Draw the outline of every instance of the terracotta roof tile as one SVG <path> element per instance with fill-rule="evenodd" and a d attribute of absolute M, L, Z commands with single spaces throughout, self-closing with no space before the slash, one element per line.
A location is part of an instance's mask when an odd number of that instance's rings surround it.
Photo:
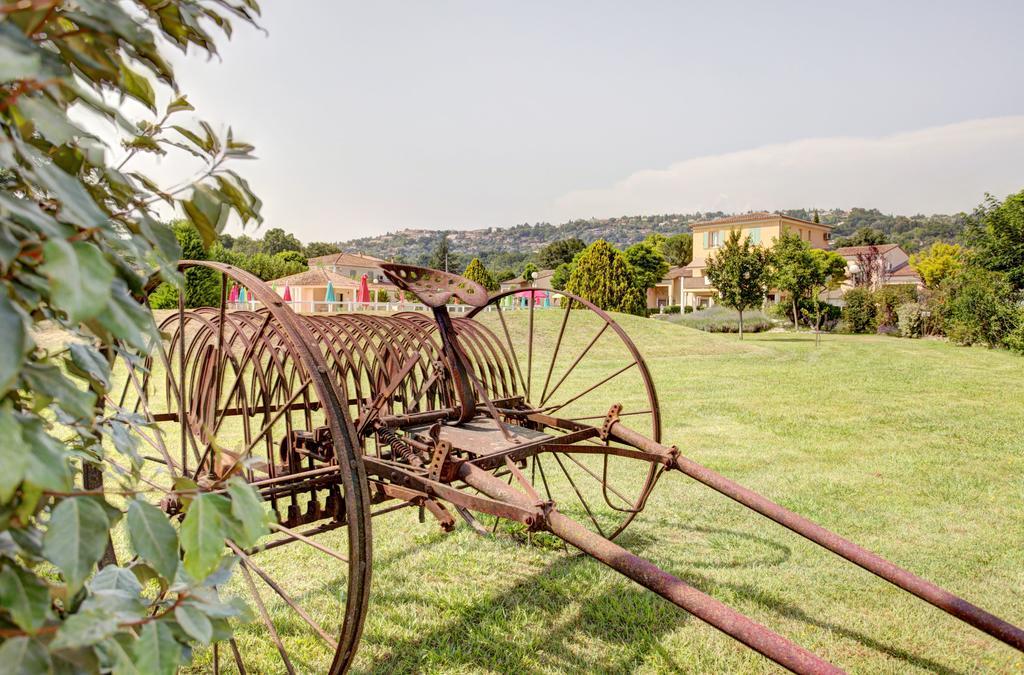
<path fill-rule="evenodd" d="M 762 211 L 745 214 L 734 215 L 708 221 L 703 221 L 691 223 L 691 228 L 718 225 L 753 222 L 769 220 L 781 219 L 792 222 L 832 229 L 831 225 L 809 221 L 773 212 Z"/>
<path fill-rule="evenodd" d="M 332 272 L 319 267 L 315 267 L 306 271 L 273 280 L 269 282 L 276 285 L 303 286 L 326 286 L 329 280 L 336 287 L 354 288 L 360 285 L 359 281 L 338 273 Z"/>
<path fill-rule="evenodd" d="M 835 252 L 844 257 L 851 256 L 855 256 L 868 253 L 875 249 L 879 253 L 886 253 L 894 249 L 900 248 L 897 244 L 882 244 L 875 246 L 862 246 L 842 247 L 834 250 Z"/>
<path fill-rule="evenodd" d="M 340 253 L 330 254 L 313 258 L 309 258 L 307 262 L 310 267 L 317 265 L 344 265 L 360 267 L 374 267 L 386 261 L 382 259 L 367 255 L 342 252 Z"/>

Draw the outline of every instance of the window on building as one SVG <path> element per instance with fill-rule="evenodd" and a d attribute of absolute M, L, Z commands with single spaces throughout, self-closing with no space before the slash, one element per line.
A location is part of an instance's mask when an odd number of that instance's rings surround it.
<path fill-rule="evenodd" d="M 752 229 L 749 235 L 752 243 L 756 245 L 761 243 L 761 228 L 757 227 Z"/>

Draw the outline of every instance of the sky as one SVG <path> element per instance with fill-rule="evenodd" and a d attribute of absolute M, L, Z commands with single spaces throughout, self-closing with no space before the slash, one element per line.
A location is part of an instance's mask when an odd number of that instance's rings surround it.
<path fill-rule="evenodd" d="M 180 83 L 202 118 L 256 145 L 259 159 L 239 166 L 265 203 L 266 227 L 282 227 L 304 240 L 339 241 L 405 228 L 458 229 L 646 213 L 865 206 L 903 214 L 953 212 L 972 209 L 988 191 L 1001 197 L 1024 188 L 1024 40 L 1020 40 L 1024 1 L 902 2 L 532 2 L 352 2 L 336 0 L 265 0 L 262 32 L 240 26 L 217 60 L 177 58 Z M 164 160 L 154 171 L 171 183 L 187 168 L 177 160 Z"/>

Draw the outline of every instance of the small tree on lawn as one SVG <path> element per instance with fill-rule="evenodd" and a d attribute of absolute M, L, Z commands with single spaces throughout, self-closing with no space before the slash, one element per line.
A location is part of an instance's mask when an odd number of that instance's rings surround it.
<path fill-rule="evenodd" d="M 577 259 L 566 286 L 567 291 L 588 300 L 603 309 L 643 315 L 645 307 L 642 294 L 635 284 L 629 265 L 622 253 L 603 240 L 598 240 L 589 246 Z"/>
<path fill-rule="evenodd" d="M 812 250 L 808 242 L 802 240 L 796 232 L 783 232 L 772 250 L 772 286 L 787 293 L 790 297 L 794 330 L 799 328 L 798 300 L 805 296 L 810 288 L 816 272 L 816 266 L 811 254 Z"/>
<path fill-rule="evenodd" d="M 739 231 L 733 230 L 717 254 L 708 259 L 705 272 L 712 285 L 717 289 L 720 303 L 739 312 L 739 338 L 743 338 L 743 312 L 749 308 L 761 305 L 767 292 L 770 275 L 770 254 L 763 247 L 753 245 L 749 237 L 741 238 Z"/>
<path fill-rule="evenodd" d="M 539 271 L 536 265 L 531 262 L 527 262 L 523 268 L 522 277 L 527 283 L 531 283 L 533 280 L 533 274 Z"/>
<path fill-rule="evenodd" d="M 498 290 L 498 285 L 491 274 L 484 265 L 478 258 L 473 258 L 465 270 L 463 276 L 482 285 L 488 291 L 492 292 Z"/>
<path fill-rule="evenodd" d="M 816 344 L 820 342 L 821 310 L 820 295 L 825 292 L 839 287 L 846 276 L 846 262 L 844 258 L 835 252 L 818 249 L 811 249 L 809 255 L 812 264 L 808 290 L 810 291 L 814 306 L 814 323 L 816 335 Z"/>

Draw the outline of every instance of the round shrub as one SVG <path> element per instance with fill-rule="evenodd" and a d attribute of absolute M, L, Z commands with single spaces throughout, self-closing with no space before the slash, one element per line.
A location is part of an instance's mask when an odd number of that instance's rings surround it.
<path fill-rule="evenodd" d="M 923 318 L 922 314 L 923 310 L 923 306 L 915 302 L 909 302 L 901 305 L 897 308 L 897 312 L 899 333 L 902 337 L 909 338 L 918 338 L 922 336 Z"/>

